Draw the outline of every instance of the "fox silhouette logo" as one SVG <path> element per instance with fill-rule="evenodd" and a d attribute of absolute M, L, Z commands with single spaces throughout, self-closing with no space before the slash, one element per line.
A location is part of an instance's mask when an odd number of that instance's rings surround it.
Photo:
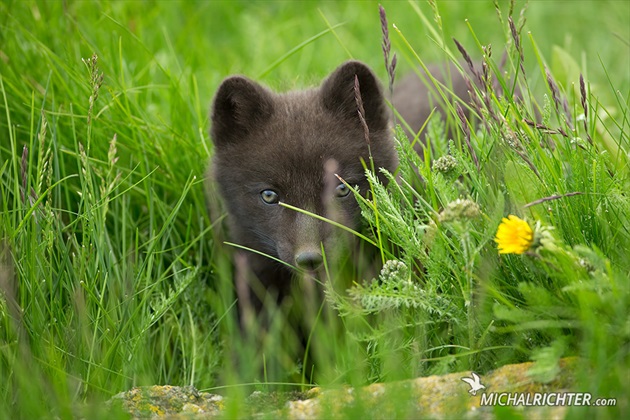
<path fill-rule="evenodd" d="M 477 391 L 487 388 L 482 384 L 480 382 L 480 377 L 474 372 L 472 372 L 472 378 L 466 377 L 462 377 L 461 380 L 467 383 L 471 388 L 468 392 L 473 396 L 476 396 Z"/>

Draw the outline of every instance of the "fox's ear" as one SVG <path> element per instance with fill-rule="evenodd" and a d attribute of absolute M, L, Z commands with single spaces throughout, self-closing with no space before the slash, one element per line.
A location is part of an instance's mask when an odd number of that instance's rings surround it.
<path fill-rule="evenodd" d="M 241 76 L 233 76 L 224 80 L 219 87 L 214 100 L 211 116 L 212 125 L 210 134 L 215 145 L 227 144 L 241 139 L 252 130 L 259 128 L 263 123 L 271 117 L 274 108 L 271 92 L 255 82 Z"/>
<path fill-rule="evenodd" d="M 338 115 L 343 115 L 348 119 L 360 124 L 355 93 L 355 75 L 359 83 L 359 89 L 365 112 L 365 118 L 370 131 L 377 131 L 385 129 L 389 126 L 390 113 L 385 101 L 380 82 L 368 66 L 358 61 L 347 61 L 336 69 L 324 82 L 321 89 L 322 100 L 325 108 Z"/>

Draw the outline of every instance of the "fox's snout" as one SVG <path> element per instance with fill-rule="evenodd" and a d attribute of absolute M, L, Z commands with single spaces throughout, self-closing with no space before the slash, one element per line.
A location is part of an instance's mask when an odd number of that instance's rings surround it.
<path fill-rule="evenodd" d="M 296 214 L 292 228 L 292 244 L 293 250 L 290 263 L 294 264 L 297 268 L 308 271 L 313 271 L 319 268 L 323 261 L 322 250 L 322 243 L 327 242 L 327 238 L 330 232 L 325 223 L 307 214 Z"/>
<path fill-rule="evenodd" d="M 295 258 L 295 263 L 298 268 L 309 271 L 313 271 L 319 268 L 323 261 L 322 253 L 318 250 L 312 250 L 308 249 L 310 250 L 305 250 L 298 253 Z"/>

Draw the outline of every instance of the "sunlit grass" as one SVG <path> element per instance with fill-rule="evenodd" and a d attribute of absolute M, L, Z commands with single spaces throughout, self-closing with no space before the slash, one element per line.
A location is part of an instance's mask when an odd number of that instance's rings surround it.
<path fill-rule="evenodd" d="M 188 385 L 233 396 L 232 414 L 252 389 L 309 388 L 312 371 L 284 370 L 297 366 L 285 344 L 296 338 L 279 316 L 263 338 L 262 351 L 257 340 L 241 336 L 236 323 L 231 248 L 208 216 L 203 185 L 212 146 L 207 134 L 209 104 L 216 85 L 228 74 L 245 73 L 281 91 L 315 84 L 349 55 L 368 63 L 385 79 L 377 3 L 346 2 L 294 5 L 283 3 L 189 3 L 86 2 L 0 3 L 0 378 L 0 418 L 97 417 L 102 400 L 137 385 L 163 384 Z M 622 398 L 627 393 L 630 248 L 628 60 L 628 5 L 607 2 L 608 14 L 598 2 L 574 4 L 563 25 L 547 25 L 549 15 L 557 14 L 556 5 L 530 4 L 519 40 L 525 60 L 522 67 L 505 8 L 498 19 L 493 4 L 447 3 L 434 10 L 426 4 L 386 3 L 393 49 L 400 56 L 399 74 L 426 63 L 452 58 L 466 66 L 451 37 L 457 38 L 474 59 L 483 55 L 482 45 L 493 44 L 488 72 L 504 87 L 519 86 L 524 103 L 489 94 L 489 108 L 472 109 L 489 122 L 487 128 L 471 119 L 467 135 L 456 107 L 448 110 L 448 127 L 454 128 L 452 143 L 436 117 L 426 127 L 429 147 L 418 157 L 401 139 L 399 178 L 384 189 L 372 178 L 375 201 L 361 201 L 367 221 L 372 222 L 361 234 L 380 247 L 377 267 L 330 259 L 326 291 L 329 304 L 316 311 L 318 323 L 309 334 L 310 359 L 302 359 L 303 366 L 315 365 L 315 381 L 326 386 L 353 385 L 470 369 L 483 372 L 505 363 L 537 360 L 539 379 L 548 380 L 559 357 L 578 355 L 585 360 L 576 386 L 597 396 Z M 501 219 L 515 213 L 545 233 L 544 241 L 522 255 L 499 255 L 494 239 Z M 509 51 L 504 72 L 498 71 L 504 46 Z M 594 415 L 615 417 L 619 412 L 597 410 Z M 390 261 L 379 275 L 381 258 Z M 248 363 L 232 366 L 233 357 Z"/>

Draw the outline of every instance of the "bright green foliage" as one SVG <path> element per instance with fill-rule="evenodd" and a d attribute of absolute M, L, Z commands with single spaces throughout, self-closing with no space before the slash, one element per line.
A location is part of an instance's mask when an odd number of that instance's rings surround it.
<path fill-rule="evenodd" d="M 363 313 L 373 314 L 367 330 L 363 328 L 359 338 L 373 351 L 367 355 L 382 367 L 384 354 L 393 359 L 414 360 L 430 371 L 485 370 L 502 363 L 526 360 L 537 361 L 531 375 L 547 383 L 554 378 L 560 357 L 582 356 L 588 366 L 578 374 L 585 379 L 593 368 L 598 371 L 596 384 L 588 381 L 581 386 L 599 395 L 613 394 L 623 400 L 623 388 L 628 386 L 630 282 L 629 178 L 628 104 L 622 104 L 612 112 L 594 111 L 601 106 L 588 92 L 588 85 L 580 80 L 579 68 L 573 60 L 556 61 L 556 56 L 567 57 L 567 53 L 555 47 L 553 62 L 566 64 L 560 73 L 563 86 L 574 82 L 577 91 L 562 93 L 553 73 L 539 65 L 548 82 L 542 106 L 528 87 L 529 75 L 520 73 L 516 82 L 525 101 L 505 100 L 489 85 L 475 90 L 472 111 L 483 119 L 483 124 L 473 124 L 476 130 L 462 129 L 462 116 L 453 111 L 451 116 L 459 126 L 448 148 L 443 141 L 430 142 L 444 135 L 444 128 L 434 121 L 427 125 L 428 146 L 421 157 L 417 156 L 400 128 L 397 132 L 401 162 L 398 175 L 386 174 L 390 182 L 386 188 L 371 174 L 372 199 L 360 201 L 366 219 L 390 257 L 379 277 L 353 286 L 348 297 L 355 305 L 340 305 L 342 316 L 351 317 Z M 524 255 L 498 255 L 494 238 L 501 218 L 513 213 L 528 220 L 534 231 L 533 243 Z M 510 48 L 507 74 L 518 72 L 520 56 L 517 47 Z M 380 380 L 397 375 L 378 369 L 374 375 Z M 491 73 L 491 77 L 505 87 L 504 73 Z M 393 276 L 384 272 L 391 266 L 400 267 Z M 486 58 L 487 68 L 497 68 L 492 59 Z M 598 116 L 607 115 L 609 130 Z M 438 322 L 440 328 L 430 328 L 431 322 Z M 611 116 L 622 113 L 620 120 Z"/>
<path fill-rule="evenodd" d="M 218 393 L 225 384 L 234 398 L 227 415 L 239 416 L 239 401 L 252 389 L 279 385 L 249 381 L 262 370 L 271 377 L 270 358 L 279 357 L 293 388 L 307 383 L 312 374 L 298 368 L 314 363 L 320 384 L 357 384 L 469 369 L 482 373 L 505 363 L 536 360 L 532 375 L 543 382 L 553 380 L 559 358 L 578 355 L 577 387 L 598 397 L 618 397 L 618 408 L 570 412 L 585 417 L 622 417 L 630 383 L 630 216 L 628 32 L 629 5 L 623 2 L 532 2 L 522 18 L 514 11 L 518 43 L 509 28 L 507 3 L 496 10 L 493 2 L 386 3 L 393 50 L 400 56 L 397 77 L 430 62 L 452 60 L 465 65 L 450 38 L 456 37 L 473 57 L 485 57 L 492 88 L 476 84 L 477 105 L 460 102 L 466 125 L 454 106 L 448 105 L 443 119 L 437 112 L 426 126 L 426 147 L 412 148 L 400 128 L 396 133 L 401 166 L 385 188 L 369 170 L 372 189 L 368 200 L 360 200 L 369 240 L 379 245 L 371 262 L 362 267 L 328 254 L 327 307 L 311 308 L 315 325 L 309 339 L 314 352 L 298 364 L 282 358 L 293 334 L 278 316 L 261 341 L 239 342 L 230 248 L 222 243 L 221 219 L 212 224 L 206 212 L 207 203 L 219 208 L 216 196 L 204 197 L 205 168 L 213 150 L 208 135 L 208 108 L 215 88 L 228 74 L 243 73 L 282 91 L 314 84 L 344 60 L 352 57 L 369 63 L 385 81 L 377 3 L 343 2 L 27 2 L 10 0 L 0 3 L 0 408 L 0 418 L 113 417 L 101 409 L 104 399 L 137 385 L 191 385 Z M 536 233 L 531 249 L 523 255 L 498 255 L 494 238 L 501 219 L 511 213 L 526 220 Z M 497 95 L 497 83 L 507 92 L 519 88 L 523 101 Z M 234 354 L 244 363 L 234 368 L 228 361 Z M 504 45 L 507 52 L 505 67 L 500 66 Z M 438 97 L 448 86 L 432 87 Z"/>

